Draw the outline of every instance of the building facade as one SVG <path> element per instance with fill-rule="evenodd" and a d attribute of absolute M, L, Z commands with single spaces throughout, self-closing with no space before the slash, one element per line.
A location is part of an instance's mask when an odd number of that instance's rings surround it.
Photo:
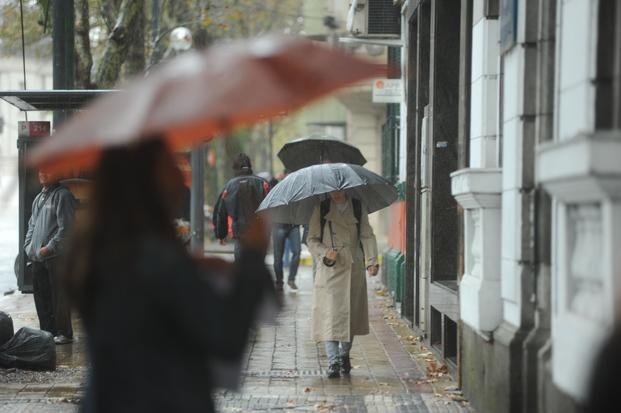
<path fill-rule="evenodd" d="M 405 96 L 399 107 L 400 168 L 397 179 L 405 194 L 405 201 L 390 210 L 391 233 L 387 255 L 404 255 L 396 264 L 386 265 L 384 278 L 400 305 L 401 311 L 460 381 L 465 395 L 479 412 L 577 412 L 585 400 L 593 362 L 619 311 L 620 232 L 621 144 L 621 4 L 613 0 L 405 0 L 392 2 L 401 10 L 401 71 Z"/>

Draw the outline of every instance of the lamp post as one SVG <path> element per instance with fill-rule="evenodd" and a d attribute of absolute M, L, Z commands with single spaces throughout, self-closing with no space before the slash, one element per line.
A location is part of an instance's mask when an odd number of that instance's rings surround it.
<path fill-rule="evenodd" d="M 190 247 L 193 252 L 203 255 L 204 249 L 204 148 L 202 144 L 192 149 L 190 158 L 192 179 L 191 184 L 190 223 L 191 232 Z M 175 55 L 191 49 L 192 45 L 192 38 L 191 31 L 184 27 L 177 27 L 170 32 L 170 44 Z"/>

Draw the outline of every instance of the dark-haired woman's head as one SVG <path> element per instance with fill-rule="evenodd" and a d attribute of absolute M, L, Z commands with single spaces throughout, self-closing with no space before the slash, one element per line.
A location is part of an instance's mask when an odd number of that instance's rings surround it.
<path fill-rule="evenodd" d="M 69 261 L 72 262 L 70 271 L 69 290 L 79 306 L 84 306 L 84 301 L 92 292 L 94 271 L 99 265 L 113 263 L 117 265 L 129 265 L 140 245 L 140 240 L 150 237 L 178 242 L 173 223 L 174 215 L 180 201 L 180 188 L 183 184 L 183 178 L 167 145 L 160 139 L 150 138 L 129 147 L 108 149 L 102 155 L 98 166 L 93 175 L 93 189 L 88 209 L 82 226 L 78 229 Z"/>
<path fill-rule="evenodd" d="M 107 150 L 102 156 L 100 163 L 94 174 L 94 190 L 92 202 L 92 219 L 91 224 L 115 235 L 124 234 L 129 237 L 148 233 L 158 233 L 162 235 L 170 235 L 173 217 L 180 201 L 179 196 L 183 178 L 175 163 L 174 158 L 164 142 L 158 139 L 148 139 L 130 147 Z"/>

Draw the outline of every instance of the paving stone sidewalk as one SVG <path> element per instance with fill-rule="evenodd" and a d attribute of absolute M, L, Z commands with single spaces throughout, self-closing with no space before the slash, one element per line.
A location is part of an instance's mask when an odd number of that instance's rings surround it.
<path fill-rule="evenodd" d="M 369 297 L 371 334 L 355 339 L 351 354 L 353 369 L 350 378 L 330 379 L 324 378 L 327 361 L 322 345 L 317 345 L 310 340 L 310 315 L 312 295 L 312 274 L 309 267 L 301 267 L 298 292 L 286 291 L 284 295 L 284 307 L 275 326 L 265 326 L 258 329 L 245 356 L 242 386 L 241 392 L 221 391 L 216 394 L 217 411 L 226 412 L 265 411 L 360 412 L 472 412 L 441 365 L 398 317 L 385 294 L 372 280 L 369 284 Z M 82 393 L 86 375 L 86 363 L 84 349 L 84 338 L 78 326 L 76 330 L 77 340 L 71 345 L 58 347 L 58 368 L 56 372 L 37 373 L 0 369 L 0 412 L 43 412 L 48 413 L 75 412 Z M 23 325 L 37 326 L 32 295 L 18 295 L 0 298 L 0 308 L 13 316 L 16 330 Z"/>
<path fill-rule="evenodd" d="M 277 325 L 263 327 L 257 333 L 246 357 L 242 393 L 224 392 L 218 396 L 218 410 L 225 412 L 258 411 L 385 412 L 472 412 L 443 368 L 398 317 L 380 286 L 373 281 L 369 281 L 369 298 L 371 333 L 366 336 L 356 337 L 351 353 L 353 369 L 350 378 L 327 379 L 324 372 L 328 365 L 323 346 L 310 341 L 312 293 L 312 274 L 310 268 L 304 266 L 300 272 L 298 293 L 287 289 L 284 295 L 284 308 L 279 316 Z"/>

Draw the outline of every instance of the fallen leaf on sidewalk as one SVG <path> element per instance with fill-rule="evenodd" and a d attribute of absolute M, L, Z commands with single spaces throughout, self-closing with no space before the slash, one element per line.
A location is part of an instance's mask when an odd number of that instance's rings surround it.
<path fill-rule="evenodd" d="M 306 393 L 307 393 L 311 392 L 311 388 L 307 387 L 304 389 L 305 394 Z"/>
<path fill-rule="evenodd" d="M 293 401 L 289 400 L 286 405 L 289 408 L 293 408 L 297 406 L 297 404 Z"/>

